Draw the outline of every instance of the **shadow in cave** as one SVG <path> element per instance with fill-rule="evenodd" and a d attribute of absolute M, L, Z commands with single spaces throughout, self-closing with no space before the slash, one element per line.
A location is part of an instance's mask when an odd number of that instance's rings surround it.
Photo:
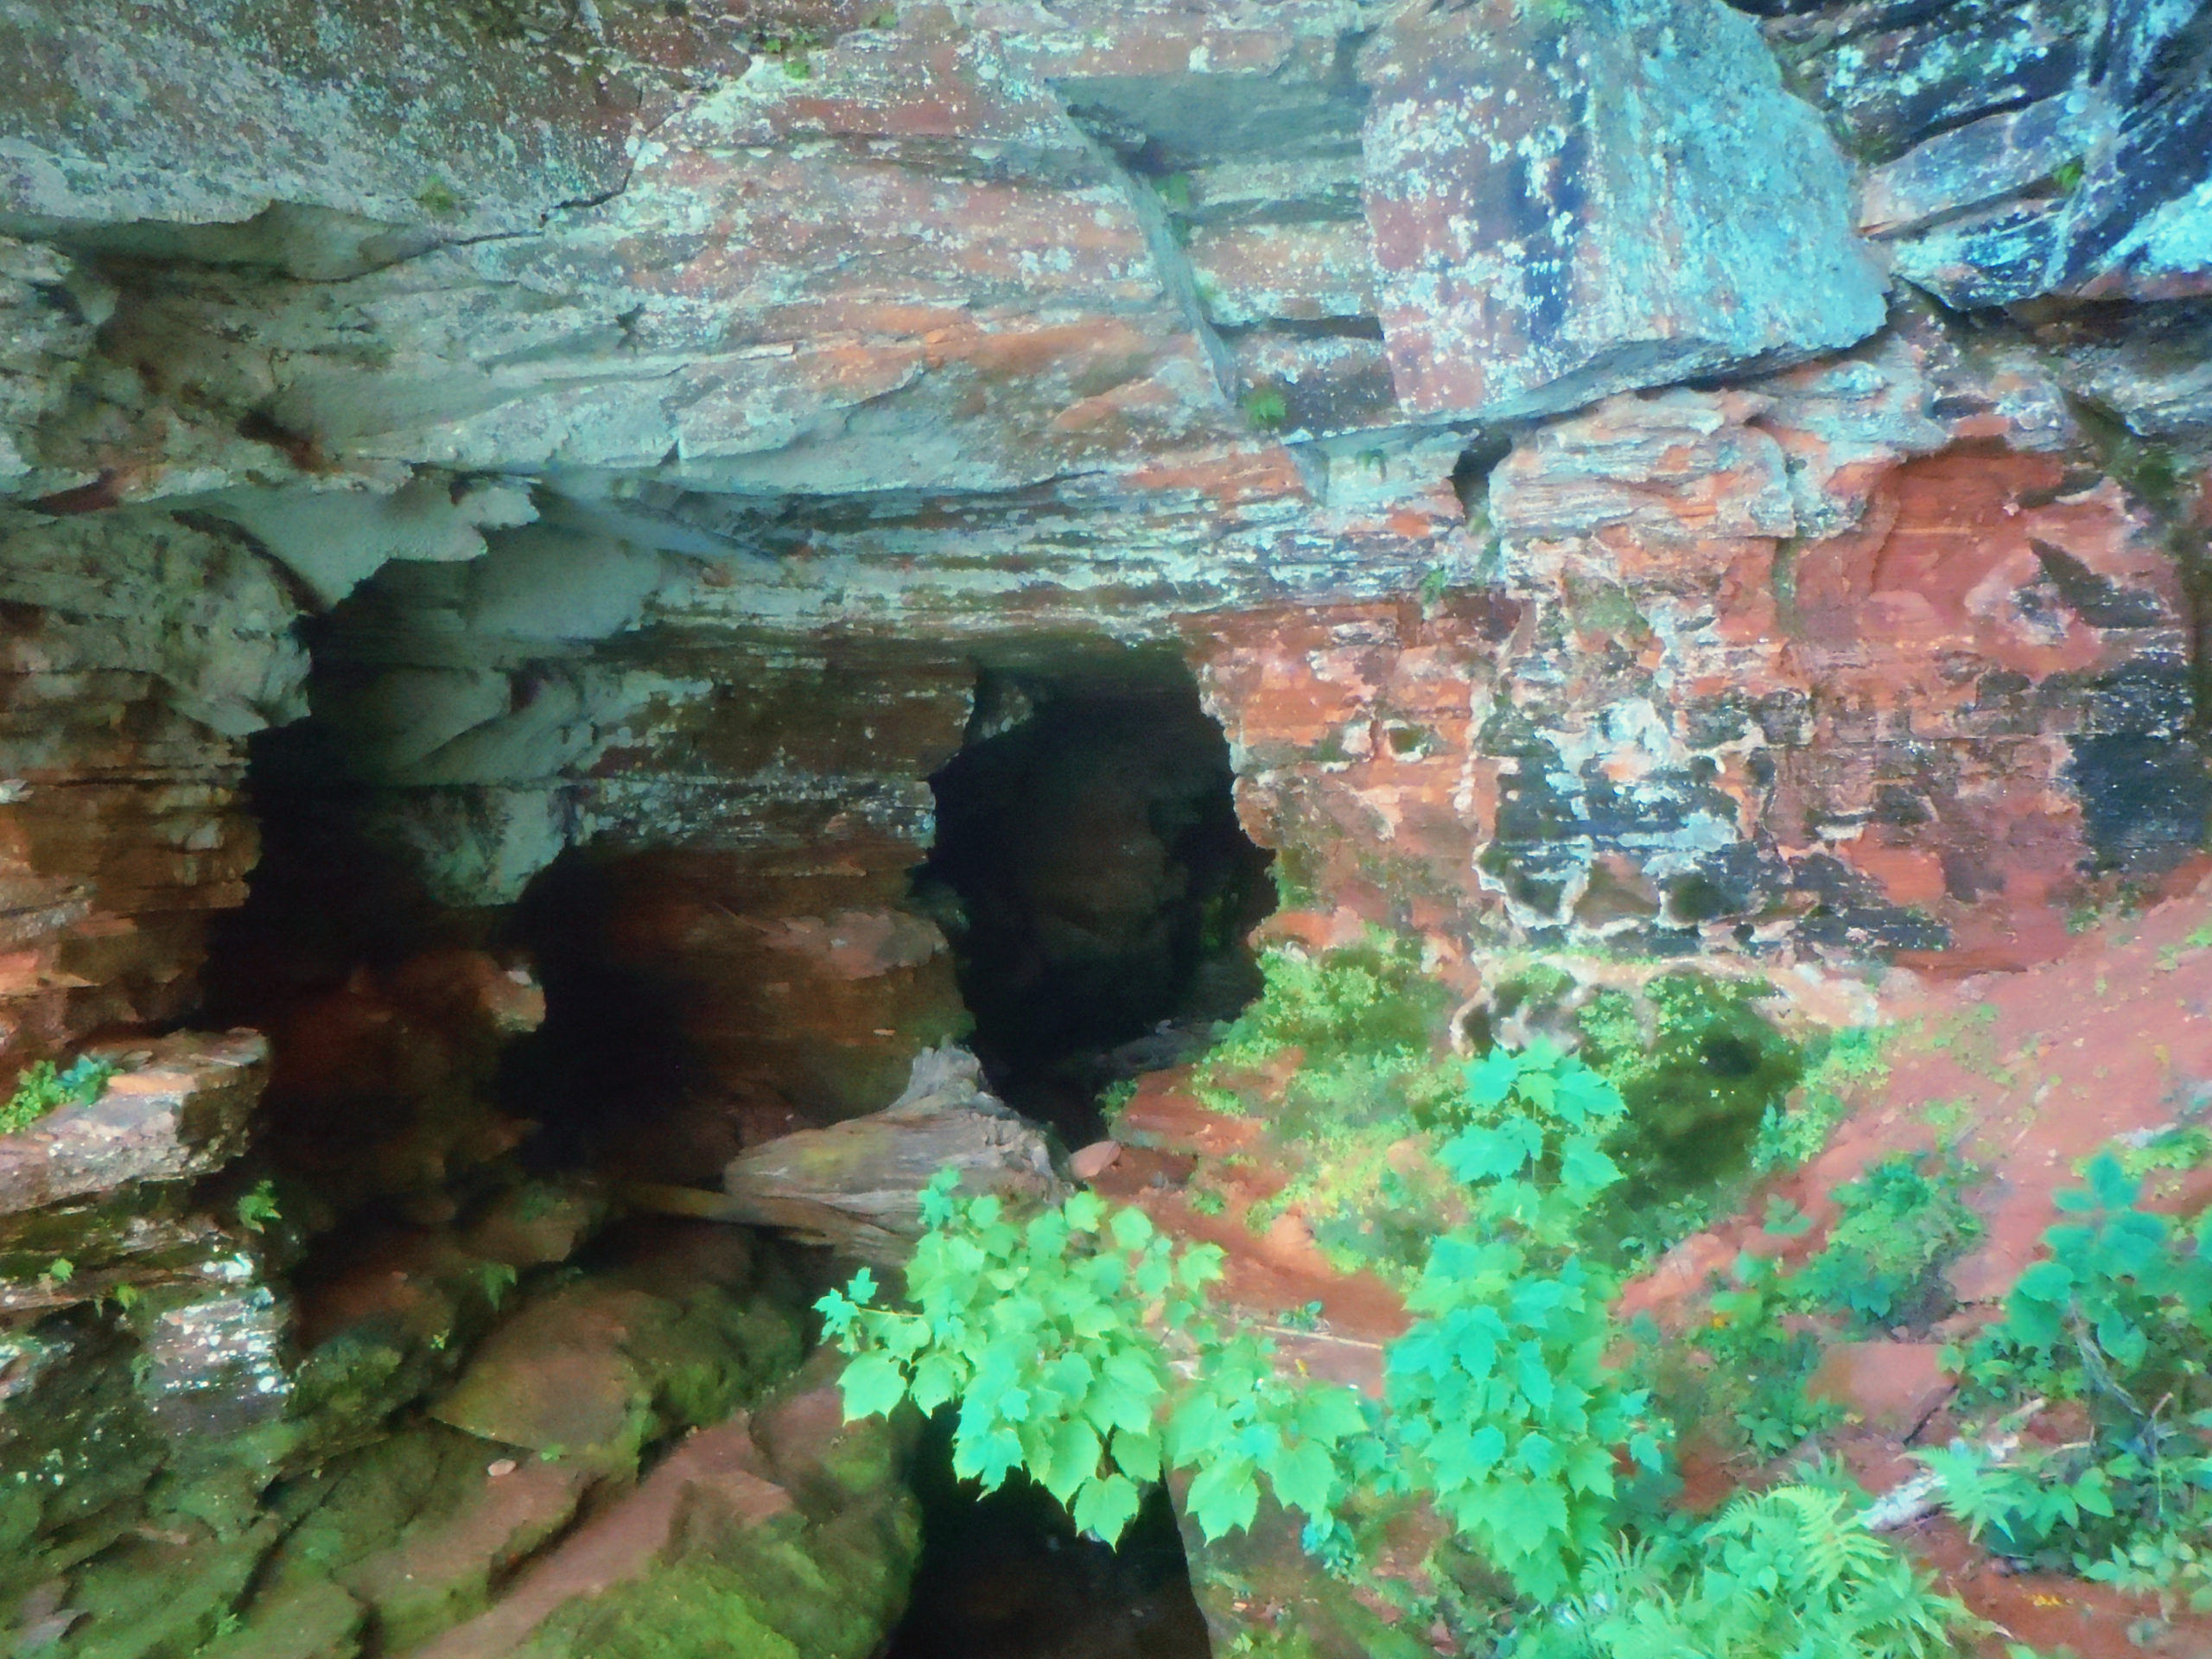
<path fill-rule="evenodd" d="M 973 1045 L 1000 1095 L 1077 1145 L 1102 1131 L 1096 1094 L 1116 1080 L 1178 1062 L 1206 1046 L 1213 1022 L 1233 1017 L 1261 988 L 1247 934 L 1274 906 L 1268 854 L 1245 836 L 1234 810 L 1230 758 L 1222 730 L 1202 709 L 1195 681 L 1173 652 L 1128 652 L 1041 671 L 986 671 L 965 747 L 931 779 L 938 815 L 935 850 L 916 875 L 914 906 L 938 919 L 955 945 L 962 994 L 975 1020 Z"/>
<path fill-rule="evenodd" d="M 924 1509 L 925 1547 L 909 1607 L 881 1659 L 1207 1659 L 1211 1649 L 1204 1618 L 1192 1593 L 1182 1541 L 1165 1490 L 1155 1488 L 1116 1549 L 1082 1537 L 1050 1495 L 1017 1471 L 995 1494 L 976 1497 L 974 1483 L 956 1480 L 950 1463 L 951 1415 L 944 1412 L 928 1426 L 916 1461 L 912 1481 Z"/>

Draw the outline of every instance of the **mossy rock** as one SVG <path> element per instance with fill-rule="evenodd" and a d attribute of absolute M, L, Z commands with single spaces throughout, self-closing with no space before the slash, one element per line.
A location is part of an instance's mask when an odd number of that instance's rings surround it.
<path fill-rule="evenodd" d="M 864 1659 L 878 1649 L 902 1611 L 921 1540 L 918 1505 L 904 1489 L 890 1489 L 819 1525 L 791 1513 L 749 1527 L 694 1528 L 684 1539 L 679 1557 L 645 1578 L 563 1610 L 520 1652 L 521 1659 L 689 1659 L 695 1655 L 726 1652 L 758 1659 Z"/>
<path fill-rule="evenodd" d="M 74 1574 L 70 1603 L 86 1615 L 54 1649 L 57 1659 L 194 1659 L 219 1636 L 235 1627 L 234 1611 L 279 1535 L 280 1526 L 272 1518 L 237 1536 L 181 1546 L 139 1537 L 127 1539 L 89 1562 Z"/>
<path fill-rule="evenodd" d="M 250 1609 L 236 1621 L 235 1628 L 221 1630 L 200 1659 L 350 1659 L 360 1650 L 365 1610 L 351 1596 L 334 1583 L 308 1583 L 276 1596 L 257 1598 Z"/>
<path fill-rule="evenodd" d="M 321 1471 L 287 1483 L 274 1494 L 271 1507 L 288 1531 L 263 1577 L 264 1595 L 330 1581 L 372 1556 L 397 1545 L 410 1529 L 449 1519 L 481 1482 L 487 1459 L 495 1455 L 477 1438 L 435 1423 L 420 1422 L 401 1427 L 383 1440 L 334 1462 Z"/>

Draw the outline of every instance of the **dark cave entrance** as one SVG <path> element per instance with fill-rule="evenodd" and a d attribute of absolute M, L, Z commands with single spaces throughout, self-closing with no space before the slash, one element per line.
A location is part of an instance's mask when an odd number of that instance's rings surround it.
<path fill-rule="evenodd" d="M 1233 1017 L 1261 988 L 1247 935 L 1274 907 L 1269 854 L 1247 838 L 1235 812 L 1230 755 L 1221 728 L 1203 710 L 1193 677 L 1173 652 L 1128 651 L 1046 669 L 988 669 L 982 676 L 966 747 L 931 779 L 938 817 L 934 852 L 916 874 L 913 904 L 938 920 L 954 944 L 962 993 L 976 1022 L 972 1043 L 998 1091 L 1015 1108 L 1058 1128 L 1072 1146 L 1100 1133 L 1099 1092 L 1141 1071 L 1178 1063 L 1206 1046 L 1215 1021 Z"/>
<path fill-rule="evenodd" d="M 1207 1659 L 1211 1651 L 1207 1627 L 1192 1592 L 1185 1554 L 1166 1489 L 1155 1487 L 1117 1548 L 1084 1538 L 1052 1495 L 1018 1471 L 997 1491 L 983 1497 L 952 1474 L 952 1414 L 947 1410 L 927 1425 L 914 1462 L 912 1481 L 924 1512 L 924 1548 L 907 1611 L 881 1659 Z"/>

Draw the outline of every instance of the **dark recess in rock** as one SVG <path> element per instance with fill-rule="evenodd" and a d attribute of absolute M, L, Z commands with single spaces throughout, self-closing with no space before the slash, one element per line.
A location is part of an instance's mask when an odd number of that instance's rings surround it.
<path fill-rule="evenodd" d="M 969 746 L 931 779 L 939 817 L 935 849 L 916 878 L 916 905 L 940 918 L 954 944 L 963 994 L 976 1018 L 975 1048 L 1009 1103 L 1058 1126 L 1073 1140 L 1094 1128 L 1090 1097 L 1114 1075 L 1113 1051 L 1151 1038 L 1164 1057 L 1179 1044 L 1197 1045 L 1211 1020 L 1230 1018 L 1259 988 L 1244 937 L 1274 904 L 1265 874 L 1270 857 L 1247 839 L 1236 818 L 1227 745 L 1177 658 L 1135 652 L 1063 667 L 986 673 Z"/>

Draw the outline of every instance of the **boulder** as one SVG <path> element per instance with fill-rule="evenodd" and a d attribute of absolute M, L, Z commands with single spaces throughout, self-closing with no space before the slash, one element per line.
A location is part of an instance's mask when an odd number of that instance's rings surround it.
<path fill-rule="evenodd" d="M 968 1192 L 990 1192 L 1031 1202 L 1050 1201 L 1062 1191 L 1041 1131 L 985 1091 L 980 1064 L 965 1049 L 948 1045 L 917 1055 L 908 1087 L 890 1107 L 864 1118 L 780 1137 L 741 1154 L 725 1170 L 726 1198 L 709 1203 L 717 1217 L 776 1228 L 866 1261 L 894 1267 L 903 1262 L 922 1231 L 920 1192 L 941 1169 L 958 1169 Z"/>
<path fill-rule="evenodd" d="M 1570 409 L 1608 392 L 1814 355 L 1869 336 L 1884 321 L 1883 282 L 1852 234 L 1845 167 L 1812 111 L 1788 96 L 1753 24 L 1712 0 L 1566 0 L 1549 5 L 1429 2 L 1386 23 L 1361 61 L 1373 95 L 1365 125 L 1365 197 L 1375 249 L 1378 311 L 1401 404 L 1421 417 L 1498 419 Z"/>

